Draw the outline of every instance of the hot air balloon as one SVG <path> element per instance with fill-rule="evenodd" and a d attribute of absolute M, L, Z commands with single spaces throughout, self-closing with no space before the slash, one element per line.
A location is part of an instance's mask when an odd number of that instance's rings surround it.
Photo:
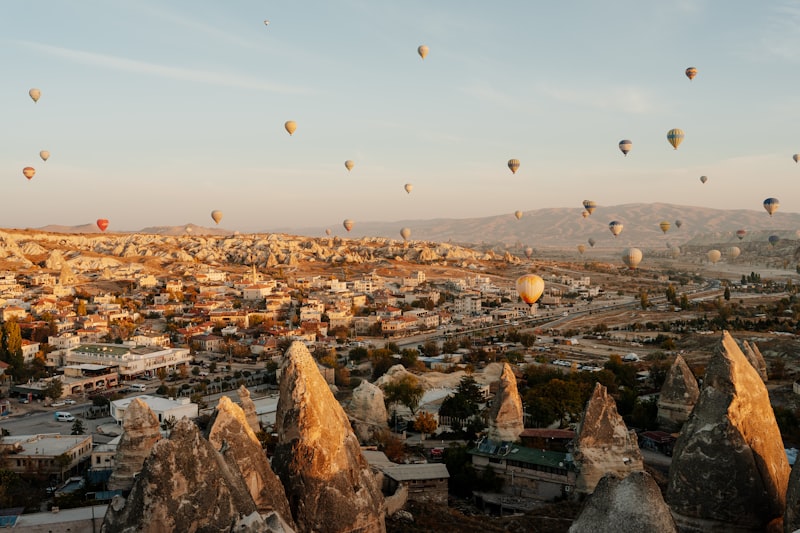
<path fill-rule="evenodd" d="M 517 159 L 510 159 L 507 164 L 509 169 L 511 170 L 514 175 L 519 168 L 520 166 L 520 161 Z"/>
<path fill-rule="evenodd" d="M 776 235 L 770 235 L 768 238 L 769 243 L 774 247 L 780 240 L 780 237 Z"/>
<path fill-rule="evenodd" d="M 697 74 L 697 69 L 694 67 L 690 67 L 685 70 L 685 74 L 690 80 L 690 81 L 694 79 L 694 78 Z"/>
<path fill-rule="evenodd" d="M 741 249 L 735 246 L 731 247 L 727 248 L 726 253 L 729 258 L 733 260 L 737 258 L 741 253 Z"/>
<path fill-rule="evenodd" d="M 617 221 L 613 221 L 608 224 L 609 229 L 614 236 L 615 237 L 619 235 L 623 229 L 623 225 L 621 222 Z"/>
<path fill-rule="evenodd" d="M 522 218 L 523 214 L 523 212 L 519 210 L 515 211 L 514 215 L 518 220 Z"/>
<path fill-rule="evenodd" d="M 404 185 L 404 189 L 409 195 L 411 191 L 412 193 L 413 187 L 414 186 L 410 183 L 407 183 Z"/>
<path fill-rule="evenodd" d="M 800 159 L 800 154 L 794 154 L 793 156 L 793 160 L 795 161 L 796 164 Z"/>
<path fill-rule="evenodd" d="M 592 247 L 594 247 L 596 240 L 592 238 L 589 238 L 587 242 Z"/>
<path fill-rule="evenodd" d="M 669 142 L 674 148 L 676 151 L 683 140 L 685 136 L 683 130 L 675 128 L 670 130 L 667 134 L 667 138 Z"/>
<path fill-rule="evenodd" d="M 590 215 L 589 211 L 583 210 L 581 214 L 582 218 L 588 218 Z"/>
<path fill-rule="evenodd" d="M 400 231 L 400 234 L 404 241 L 407 241 L 411 234 L 411 230 L 407 227 L 403 227 Z"/>
<path fill-rule="evenodd" d="M 740 229 L 736 231 L 736 235 L 739 240 L 742 240 L 746 234 L 747 233 L 746 230 L 742 229 Z"/>
<path fill-rule="evenodd" d="M 39 99 L 41 95 L 41 91 L 37 88 L 33 88 L 29 90 L 29 95 L 33 100 L 34 102 L 38 102 Z"/>
<path fill-rule="evenodd" d="M 344 164 L 347 170 L 350 171 L 351 171 L 354 166 L 354 161 L 350 160 L 346 160 Z"/>
<path fill-rule="evenodd" d="M 47 160 L 50 156 L 50 152 L 46 150 L 41 150 L 39 156 L 40 154 L 40 158 L 44 161 L 48 161 Z"/>
<path fill-rule="evenodd" d="M 267 26 L 270 24 L 270 21 L 267 19 L 264 20 L 264 25 Z"/>
<path fill-rule="evenodd" d="M 632 141 L 628 140 L 621 140 L 619 143 L 619 148 L 626 157 L 632 147 Z"/>
<path fill-rule="evenodd" d="M 328 236 L 330 236 L 332 232 L 330 228 L 326 228 L 328 229 L 325 229 L 325 234 Z"/>
<path fill-rule="evenodd" d="M 583 200 L 582 204 L 586 211 L 591 215 L 594 211 L 596 209 L 597 205 L 594 201 L 588 200 Z"/>
<path fill-rule="evenodd" d="M 211 213 L 211 217 L 217 225 L 221 220 L 223 216 L 223 215 L 222 211 L 218 210 L 213 210 Z"/>
<path fill-rule="evenodd" d="M 676 227 L 680 229 L 680 228 L 683 224 L 682 220 L 679 219 L 675 221 L 675 223 Z"/>
<path fill-rule="evenodd" d="M 704 184 L 707 182 L 708 178 L 707 176 L 702 176 L 698 179 Z"/>
<path fill-rule="evenodd" d="M 622 255 L 622 259 L 625 264 L 632 270 L 636 269 L 642 259 L 642 252 L 637 248 L 628 248 L 623 251 Z"/>
<path fill-rule="evenodd" d="M 286 131 L 290 134 L 290 137 L 294 133 L 297 127 L 296 122 L 290 120 L 285 123 L 285 127 Z"/>
<path fill-rule="evenodd" d="M 581 255 L 583 255 L 585 251 L 585 245 L 581 244 L 580 243 L 577 247 L 578 250 Z"/>
<path fill-rule="evenodd" d="M 354 223 L 351 219 L 347 219 L 343 221 L 343 227 L 345 228 L 347 232 L 350 232 L 354 225 Z"/>
<path fill-rule="evenodd" d="M 516 288 L 522 300 L 531 306 L 539 299 L 543 292 L 544 288 L 544 282 L 542 278 L 537 275 L 531 274 L 527 274 L 520 277 L 516 281 Z"/>
<path fill-rule="evenodd" d="M 530 259 L 532 256 L 533 252 L 533 248 L 531 247 L 526 247 L 526 248 L 524 252 L 527 258 Z"/>
<path fill-rule="evenodd" d="M 105 232 L 110 222 L 106 219 L 97 219 L 96 223 L 97 227 L 102 231 L 100 232 Z"/>
<path fill-rule="evenodd" d="M 35 174 L 36 170 L 32 167 L 25 167 L 22 172 L 25 177 L 29 180 L 33 178 Z"/>
<path fill-rule="evenodd" d="M 768 212 L 771 217 L 776 210 L 777 210 L 780 204 L 778 198 L 767 198 L 763 203 L 764 209 Z"/>
<path fill-rule="evenodd" d="M 713 249 L 707 252 L 707 257 L 709 261 L 713 264 L 714 264 L 719 261 L 721 257 L 721 253 L 719 250 Z"/>
<path fill-rule="evenodd" d="M 418 53 L 423 60 L 425 59 L 429 52 L 429 47 L 426 45 L 422 45 L 418 47 Z"/>
<path fill-rule="evenodd" d="M 659 226 L 663 233 L 666 234 L 669 229 L 670 229 L 671 225 L 668 221 L 663 221 L 661 222 L 660 222 Z"/>

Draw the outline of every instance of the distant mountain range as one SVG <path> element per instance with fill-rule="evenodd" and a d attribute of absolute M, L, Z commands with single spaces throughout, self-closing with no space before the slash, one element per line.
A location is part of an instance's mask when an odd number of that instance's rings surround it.
<path fill-rule="evenodd" d="M 725 210 L 660 203 L 643 204 L 636 203 L 613 206 L 599 206 L 590 217 L 583 218 L 581 208 L 551 208 L 526 211 L 518 221 L 512 213 L 481 218 L 459 219 L 402 220 L 391 222 L 369 222 L 355 221 L 355 227 L 347 234 L 341 226 L 332 227 L 333 234 L 350 238 L 383 237 L 400 240 L 400 231 L 404 226 L 411 229 L 411 240 L 443 242 L 449 241 L 465 245 L 492 246 L 572 247 L 593 238 L 597 248 L 618 248 L 622 246 L 661 247 L 668 243 L 676 245 L 700 245 L 712 243 L 739 242 L 735 231 L 742 229 L 748 232 L 743 242 L 764 241 L 773 233 L 784 239 L 797 240 L 800 227 L 800 213 L 776 213 L 771 218 L 765 211 L 751 210 Z M 166 226 L 148 227 L 133 233 L 168 235 L 232 235 L 232 231 L 217 227 L 211 228 L 188 224 L 180 226 Z M 67 233 L 100 233 L 94 223 L 77 226 L 47 226 L 37 229 L 44 231 Z M 324 233 L 317 227 L 285 227 L 264 232 L 323 237 Z M 624 225 L 622 233 L 615 239 L 608 228 L 608 223 L 615 220 Z M 664 234 L 659 226 L 663 220 L 672 225 Z M 677 220 L 681 220 L 681 227 L 677 228 Z"/>

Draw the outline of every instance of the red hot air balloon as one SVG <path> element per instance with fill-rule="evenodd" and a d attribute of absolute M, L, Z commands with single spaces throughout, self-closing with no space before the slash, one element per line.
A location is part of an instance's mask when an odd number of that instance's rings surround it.
<path fill-rule="evenodd" d="M 106 219 L 101 219 L 103 218 L 96 220 L 96 224 L 99 229 L 104 233 L 107 228 L 110 222 Z"/>

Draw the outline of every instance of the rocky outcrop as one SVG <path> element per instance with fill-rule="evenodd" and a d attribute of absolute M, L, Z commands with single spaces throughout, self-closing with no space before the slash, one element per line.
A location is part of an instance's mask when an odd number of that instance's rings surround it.
<path fill-rule="evenodd" d="M 272 463 L 286 490 L 293 516 L 300 532 L 331 532 L 357 531 L 362 533 L 385 532 L 384 499 L 343 410 L 333 396 L 306 347 L 300 342 L 294 342 L 286 352 L 281 370 L 280 393 L 276 416 L 278 443 Z"/>
<path fill-rule="evenodd" d="M 256 410 L 255 405 L 251 398 L 249 390 L 243 385 L 241 385 L 237 392 L 240 402 L 241 407 L 248 425 L 254 433 L 260 431 L 261 429 Z"/>
<path fill-rule="evenodd" d="M 388 429 L 388 416 L 384 401 L 384 395 L 382 389 L 364 380 L 359 385 L 353 392 L 352 397 L 347 406 L 347 413 L 351 421 L 352 426 L 360 442 L 370 442 L 374 440 L 374 436 L 384 430 Z"/>
<path fill-rule="evenodd" d="M 239 532 L 258 532 L 271 531 L 259 514 L 256 506 L 238 471 L 229 467 L 223 455 L 201 436 L 199 429 L 190 420 L 183 418 L 174 426 L 169 439 L 163 439 L 155 445 L 127 499 L 118 496 L 108 507 L 101 530 L 105 533 L 159 533 L 168 531 Z"/>
<path fill-rule="evenodd" d="M 643 472 L 632 472 L 622 479 L 614 474 L 607 474 L 601 478 L 594 491 L 587 499 L 578 516 L 569 528 L 569 533 L 640 533 L 644 532 L 673 533 L 677 531 L 675 523 L 658 486 L 650 474 Z"/>
<path fill-rule="evenodd" d="M 662 386 L 657 404 L 658 408 L 657 419 L 659 427 L 670 432 L 678 432 L 688 418 L 700 394 L 697 380 L 681 355 L 678 355 L 669 370 Z"/>
<path fill-rule="evenodd" d="M 784 515 L 783 529 L 784 533 L 793 533 L 800 529 L 800 461 L 796 461 L 792 469 L 790 474 L 786 496 L 786 507 Z"/>
<path fill-rule="evenodd" d="M 768 380 L 768 376 L 766 363 L 760 351 L 755 343 L 750 343 L 746 340 L 742 342 L 742 351 L 747 359 L 756 370 L 761 378 L 766 383 Z"/>
<path fill-rule="evenodd" d="M 790 470 L 781 437 L 764 383 L 731 336 L 725 332 L 709 362 L 699 399 L 674 448 L 666 498 L 681 531 L 728 532 L 764 531 L 766 527 L 782 520 L 785 507 L 785 498 Z"/>
<path fill-rule="evenodd" d="M 121 490 L 126 493 L 132 488 L 135 475 L 140 472 L 145 461 L 157 441 L 161 440 L 160 425 L 156 416 L 144 401 L 135 397 L 130 403 L 125 411 L 123 418 L 123 433 L 118 444 L 114 461 L 114 469 L 108 483 L 108 490 Z"/>
<path fill-rule="evenodd" d="M 233 470 L 238 470 L 260 514 L 269 521 L 280 523 L 283 529 L 287 531 L 295 527 L 285 492 L 280 480 L 273 471 L 257 437 L 250 427 L 243 410 L 226 396 L 221 396 L 209 429 L 208 440 L 216 450 L 220 450 L 228 466 Z"/>
<path fill-rule="evenodd" d="M 629 431 L 617 410 L 614 398 L 608 394 L 606 387 L 597 382 L 591 397 L 588 401 L 581 420 L 576 431 L 574 459 L 579 468 L 575 489 L 579 496 L 592 493 L 600 479 L 608 473 L 624 476 L 631 472 L 643 470 L 643 461 L 635 432 Z"/>
<path fill-rule="evenodd" d="M 500 378 L 499 389 L 494 399 L 488 415 L 488 431 L 487 435 L 490 440 L 515 442 L 519 440 L 519 436 L 524 429 L 524 422 L 522 401 L 517 388 L 516 378 L 510 366 L 505 362 Z"/>

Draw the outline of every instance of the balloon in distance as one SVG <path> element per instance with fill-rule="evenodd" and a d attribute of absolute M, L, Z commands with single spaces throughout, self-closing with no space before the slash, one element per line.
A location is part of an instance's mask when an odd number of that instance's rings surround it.
<path fill-rule="evenodd" d="M 729 258 L 733 260 L 737 258 L 741 253 L 741 251 L 739 247 L 735 246 L 730 246 L 732 247 L 727 248 L 726 253 Z"/>
<path fill-rule="evenodd" d="M 44 161 L 46 161 L 48 160 L 50 156 L 50 152 L 46 150 L 42 150 L 39 154 L 41 159 Z"/>
<path fill-rule="evenodd" d="M 404 190 L 409 194 L 412 192 L 413 188 L 413 184 L 409 183 L 406 183 L 404 186 Z"/>
<path fill-rule="evenodd" d="M 585 245 L 581 244 L 580 243 L 577 247 L 578 252 L 582 255 L 583 255 L 586 249 Z"/>
<path fill-rule="evenodd" d="M 32 167 L 25 167 L 22 172 L 25 177 L 29 180 L 33 178 L 36 172 L 36 170 Z"/>
<path fill-rule="evenodd" d="M 770 235 L 768 238 L 768 243 L 769 241 L 770 245 L 774 247 L 780 240 L 780 237 L 776 235 Z"/>
<path fill-rule="evenodd" d="M 354 221 L 350 219 L 347 219 L 343 221 L 343 227 L 347 230 L 345 231 L 350 232 L 354 225 Z"/>
<path fill-rule="evenodd" d="M 615 237 L 619 235 L 622 231 L 623 229 L 623 225 L 621 222 L 617 221 L 613 221 L 608 224 L 609 229 L 614 236 Z"/>
<path fill-rule="evenodd" d="M 41 91 L 37 88 L 33 88 L 29 90 L 29 95 L 34 102 L 38 102 L 39 99 L 41 95 Z"/>
<path fill-rule="evenodd" d="M 344 165 L 348 171 L 351 171 L 354 166 L 354 161 L 350 160 L 346 160 L 344 163 Z"/>
<path fill-rule="evenodd" d="M 403 227 L 400 231 L 400 234 L 404 241 L 407 241 L 411 234 L 411 230 L 407 227 Z"/>
<path fill-rule="evenodd" d="M 707 251 L 707 257 L 709 261 L 713 264 L 717 263 L 721 258 L 721 252 L 718 250 L 714 249 Z"/>
<path fill-rule="evenodd" d="M 679 230 L 683 224 L 682 220 L 678 219 L 675 221 L 675 225 Z"/>
<path fill-rule="evenodd" d="M 429 52 L 429 47 L 426 45 L 420 45 L 417 50 L 420 57 L 424 60 L 428 54 Z"/>
<path fill-rule="evenodd" d="M 291 136 L 296 131 L 297 125 L 295 121 L 290 120 L 290 121 L 285 122 L 284 126 L 286 130 L 290 135 Z"/>
<path fill-rule="evenodd" d="M 100 218 L 102 219 L 97 219 L 96 224 L 98 228 L 99 228 L 101 232 L 105 232 L 110 222 L 106 219 L 104 219 Z"/>
<path fill-rule="evenodd" d="M 632 148 L 632 141 L 626 139 L 620 141 L 618 146 L 621 151 L 626 157 Z"/>
<path fill-rule="evenodd" d="M 520 161 L 517 159 L 510 159 L 507 164 L 508 168 L 511 170 L 512 174 L 516 173 L 520 166 Z"/>
<path fill-rule="evenodd" d="M 216 224 L 219 224 L 223 217 L 223 215 L 222 211 L 218 210 L 213 210 L 211 213 L 211 217 Z"/>
<path fill-rule="evenodd" d="M 542 278 L 537 275 L 531 274 L 527 274 L 520 277 L 516 280 L 516 287 L 521 299 L 528 304 L 531 305 L 537 301 L 542 295 L 544 288 L 544 282 Z"/>
<path fill-rule="evenodd" d="M 708 177 L 706 176 L 702 176 L 698 179 L 700 179 L 701 183 L 705 184 L 708 180 Z"/>
<path fill-rule="evenodd" d="M 591 216 L 597 207 L 597 203 L 591 200 L 583 200 L 582 204 L 584 208 Z"/>
<path fill-rule="evenodd" d="M 661 221 L 663 222 L 660 222 L 659 226 L 662 232 L 665 234 L 667 233 L 671 226 L 670 222 L 666 221 Z"/>
<path fill-rule="evenodd" d="M 748 232 L 744 229 L 740 229 L 736 231 L 736 235 L 739 240 L 743 240 L 743 239 L 747 233 Z"/>
<path fill-rule="evenodd" d="M 526 258 L 530 259 L 532 256 L 533 252 L 533 248 L 531 247 L 526 247 L 524 252 L 526 257 Z"/>
<path fill-rule="evenodd" d="M 523 217 L 523 212 L 519 210 L 517 210 L 518 211 L 515 211 L 514 215 L 518 221 L 519 220 Z"/>
<path fill-rule="evenodd" d="M 641 261 L 643 256 L 642 252 L 637 248 L 628 248 L 623 251 L 622 255 L 622 259 L 626 266 L 633 270 L 637 268 Z"/>
<path fill-rule="evenodd" d="M 763 203 L 763 207 L 771 217 L 775 211 L 779 208 L 780 204 L 778 198 L 766 198 Z"/>
<path fill-rule="evenodd" d="M 668 142 L 672 145 L 675 150 L 677 150 L 679 145 L 681 144 L 685 136 L 685 134 L 683 130 L 675 128 L 668 131 L 667 136 Z"/>
<path fill-rule="evenodd" d="M 689 67 L 685 70 L 685 74 L 690 81 L 694 79 L 696 77 L 697 73 L 697 68 L 693 67 Z"/>
<path fill-rule="evenodd" d="M 594 246 L 596 242 L 594 238 L 589 238 L 587 242 L 591 247 L 595 247 Z"/>

